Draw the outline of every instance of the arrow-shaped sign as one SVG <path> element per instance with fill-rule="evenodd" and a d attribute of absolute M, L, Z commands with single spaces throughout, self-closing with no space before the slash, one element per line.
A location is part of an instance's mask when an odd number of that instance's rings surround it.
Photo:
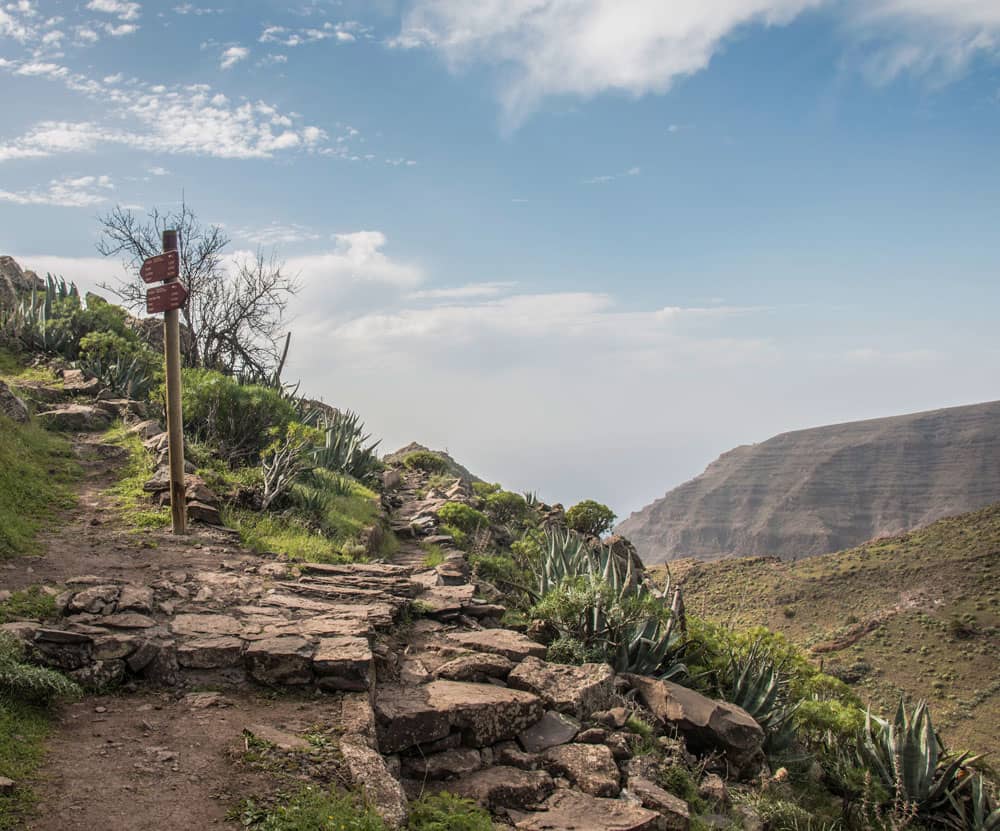
<path fill-rule="evenodd" d="M 179 276 L 179 256 L 177 251 L 170 251 L 149 258 L 144 261 L 140 269 L 140 275 L 144 282 L 149 283 L 162 282 L 175 279 Z"/>
<path fill-rule="evenodd" d="M 155 314 L 180 309 L 185 305 L 189 296 L 186 286 L 180 280 L 150 288 L 147 293 L 147 314 Z"/>

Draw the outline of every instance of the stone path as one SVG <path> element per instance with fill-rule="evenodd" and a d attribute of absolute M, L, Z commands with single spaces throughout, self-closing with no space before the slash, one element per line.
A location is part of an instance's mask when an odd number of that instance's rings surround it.
<path fill-rule="evenodd" d="M 66 587 L 57 599 L 58 623 L 19 622 L 3 625 L 27 641 L 36 659 L 96 688 L 118 685 L 133 694 L 105 707 L 108 719 L 122 709 L 110 732 L 86 729 L 94 698 L 71 709 L 46 774 L 39 829 L 74 827 L 72 816 L 87 818 L 75 827 L 129 827 L 95 820 L 125 809 L 123 799 L 134 798 L 149 814 L 148 828 L 201 827 L 227 823 L 216 800 L 194 808 L 211 797 L 192 785 L 210 778 L 214 758 L 221 791 L 232 798 L 251 787 L 245 777 L 227 773 L 245 730 L 293 745 L 312 722 L 335 737 L 341 782 L 362 788 L 392 827 L 404 822 L 408 800 L 438 788 L 466 796 L 489 808 L 500 823 L 525 829 L 686 829 L 687 805 L 656 787 L 651 772 L 633 754 L 622 693 L 630 686 L 605 665 L 564 666 L 545 663 L 546 648 L 519 632 L 501 627 L 504 606 L 479 599 L 464 555 L 439 531 L 435 512 L 448 501 L 471 499 L 468 486 L 457 480 L 443 492 L 430 490 L 425 473 L 391 470 L 384 500 L 401 546 L 393 562 L 344 565 L 297 564 L 244 551 L 224 529 L 199 528 L 189 540 L 163 534 L 138 539 L 118 529 L 98 491 L 50 541 L 50 553 L 32 571 Z M 202 717 L 191 718 L 191 690 L 218 689 L 235 704 L 205 734 L 206 748 L 187 747 L 193 766 L 172 746 L 201 731 Z M 75 538 L 86 546 L 84 531 L 98 534 L 91 541 L 116 541 L 111 555 L 87 557 L 88 573 L 62 574 L 55 555 Z M 178 800 L 192 803 L 174 814 L 144 777 L 169 762 L 169 770 L 190 780 L 175 782 Z M 734 756 L 759 750 L 759 727 L 740 722 L 732 740 Z M 109 753 L 121 786 L 118 794 L 80 784 L 101 777 Z M 134 718 L 162 692 L 170 719 Z M 267 690 L 287 691 L 269 712 L 260 705 Z M 72 755 L 74 746 L 101 754 L 88 762 Z M 443 562 L 427 565 L 431 545 L 443 552 Z M 649 691 L 650 701 L 670 697 L 666 687 Z M 90 471 L 92 480 L 108 474 L 99 465 Z M 154 734 L 166 730 L 172 740 L 159 741 Z"/>

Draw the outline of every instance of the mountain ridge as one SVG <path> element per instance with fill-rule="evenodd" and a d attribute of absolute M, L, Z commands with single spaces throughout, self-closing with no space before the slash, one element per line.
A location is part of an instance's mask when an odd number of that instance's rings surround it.
<path fill-rule="evenodd" d="M 784 432 L 758 444 L 741 445 L 722 454 L 700 475 L 674 489 L 619 524 L 615 530 L 631 539 L 647 563 L 655 563 L 686 557 L 709 559 L 731 556 L 774 556 L 791 559 L 836 551 L 884 535 L 897 534 L 929 524 L 939 518 L 979 508 L 1000 500 L 1000 400 Z"/>

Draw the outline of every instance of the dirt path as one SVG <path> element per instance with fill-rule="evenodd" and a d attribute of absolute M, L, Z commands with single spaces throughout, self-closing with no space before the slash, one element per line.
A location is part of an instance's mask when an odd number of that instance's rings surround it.
<path fill-rule="evenodd" d="M 294 732 L 329 717 L 316 697 L 268 696 L 265 690 L 226 691 L 223 706 L 200 706 L 207 698 L 130 684 L 114 696 L 90 696 L 61 710 L 48 747 L 46 762 L 37 777 L 38 813 L 26 827 L 35 831 L 71 831 L 75 829 L 166 829 L 239 828 L 239 823 L 225 821 L 226 814 L 238 801 L 274 790 L 269 777 L 239 764 L 245 728 L 261 722 Z M 236 570 L 241 562 L 260 561 L 255 555 L 241 550 L 229 532 L 196 525 L 188 538 L 176 538 L 164 530 L 137 532 L 126 527 L 106 490 L 118 479 L 125 456 L 120 448 L 102 443 L 99 435 L 80 435 L 73 442 L 84 471 L 76 506 L 55 520 L 42 537 L 45 555 L 4 563 L 1 582 L 11 590 L 35 584 L 61 585 L 66 579 L 87 575 L 147 584 L 163 572 L 218 569 L 221 561 Z"/>

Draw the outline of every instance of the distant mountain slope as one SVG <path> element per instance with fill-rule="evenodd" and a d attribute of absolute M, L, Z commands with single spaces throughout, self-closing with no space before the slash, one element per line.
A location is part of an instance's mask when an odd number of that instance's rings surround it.
<path fill-rule="evenodd" d="M 899 533 L 928 524 L 939 518 L 979 508 L 1000 500 L 1000 401 L 784 433 L 760 444 L 739 447 L 719 457 L 703 474 L 631 516 L 615 529 L 631 539 L 647 564 L 691 556 L 704 559 L 732 556 L 767 555 L 790 559 L 836 551 L 882 535 Z"/>
<path fill-rule="evenodd" d="M 772 558 L 732 558 L 715 562 L 681 561 L 669 564 L 673 578 L 684 588 L 686 605 L 690 613 L 739 628 L 761 624 L 783 633 L 824 662 L 825 669 L 851 683 L 862 700 L 875 702 L 874 711 L 889 712 L 903 692 L 910 700 L 927 699 L 931 705 L 935 724 L 953 747 L 995 752 L 1000 746 L 1000 508 L 1000 503 L 978 511 L 944 519 L 910 534 L 875 540 L 853 549 L 789 563 Z"/>

